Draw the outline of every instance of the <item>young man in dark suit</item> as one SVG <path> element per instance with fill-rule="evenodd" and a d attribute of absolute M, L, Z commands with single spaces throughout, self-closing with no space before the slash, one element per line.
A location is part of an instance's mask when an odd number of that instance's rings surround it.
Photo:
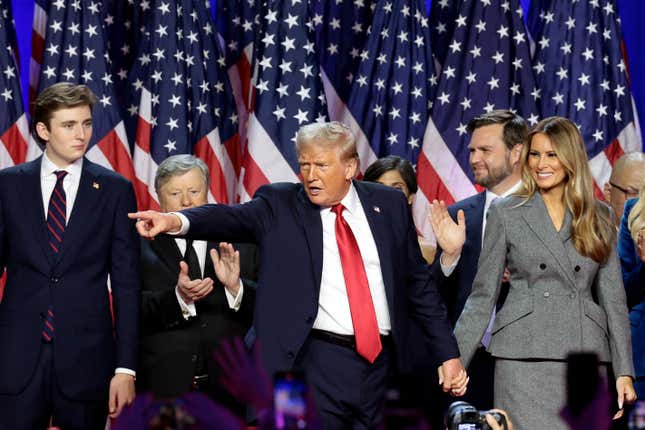
<path fill-rule="evenodd" d="M 444 389 L 458 396 L 465 391 L 467 380 L 445 310 L 422 257 L 408 204 L 401 191 L 378 184 L 354 181 L 358 159 L 354 137 L 346 126 L 334 122 L 311 124 L 300 129 L 296 139 L 296 150 L 303 180 L 302 184 L 282 183 L 261 187 L 250 202 L 240 205 L 207 205 L 169 214 L 148 211 L 132 214 L 142 237 L 153 237 L 162 232 L 176 232 L 190 238 L 214 238 L 259 243 L 262 263 L 255 309 L 255 328 L 262 347 L 264 363 L 270 372 L 299 368 L 303 370 L 313 390 L 317 408 L 327 429 L 372 428 L 377 420 L 385 392 L 386 380 L 395 363 L 405 369 L 407 356 L 404 350 L 410 318 L 417 319 L 433 346 L 434 363 L 443 374 Z"/>
<path fill-rule="evenodd" d="M 45 428 L 50 424 L 66 429 L 104 428 L 107 414 L 114 417 L 133 400 L 138 337 L 139 287 L 138 253 L 139 244 L 133 222 L 127 219 L 127 213 L 137 207 L 132 184 L 119 175 L 95 164 L 84 158 L 92 133 L 92 107 L 96 98 L 86 86 L 58 83 L 44 90 L 36 100 L 33 118 L 34 134 L 45 147 L 43 155 L 34 161 L 0 171 L 0 263 L 7 273 L 7 282 L 0 311 L 0 429 L 26 429 Z M 108 285 L 109 274 L 113 300 L 114 320 L 111 315 Z"/>
<path fill-rule="evenodd" d="M 212 350 L 221 338 L 236 336 L 244 337 L 252 324 L 255 293 L 255 284 L 246 280 L 256 278 L 257 268 L 255 246 L 248 244 L 236 245 L 237 251 L 229 244 L 186 239 L 162 235 L 152 240 L 141 239 L 141 266 L 142 288 L 140 364 L 137 391 L 151 391 L 158 397 L 175 397 L 192 390 L 202 390 L 222 403 L 229 400 L 218 388 L 217 377 L 211 364 Z M 205 162 L 191 155 L 182 154 L 169 157 L 158 166 L 155 179 L 155 187 L 162 212 L 177 211 L 206 204 L 208 200 L 209 172 Z M 240 281 L 240 277 L 245 278 L 245 286 Z"/>

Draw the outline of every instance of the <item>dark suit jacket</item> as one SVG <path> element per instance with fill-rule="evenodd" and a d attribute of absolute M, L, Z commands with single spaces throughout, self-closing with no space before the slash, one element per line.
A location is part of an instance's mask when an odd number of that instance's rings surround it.
<path fill-rule="evenodd" d="M 241 205 L 208 205 L 183 211 L 190 221 L 189 237 L 259 243 L 260 248 L 261 268 L 255 306 L 255 327 L 269 372 L 292 368 L 299 351 L 308 337 L 317 314 L 323 255 L 322 225 L 319 206 L 312 204 L 307 197 L 301 184 L 282 183 L 260 187 L 252 201 Z M 417 319 L 434 346 L 434 359 L 439 363 L 459 355 L 444 306 L 433 282 L 419 249 L 416 232 L 407 202 L 400 191 L 377 184 L 355 181 L 354 185 L 362 204 L 377 247 L 391 319 L 393 337 L 400 367 L 406 368 L 407 358 L 403 352 L 410 316 Z"/>
<path fill-rule="evenodd" d="M 466 241 L 463 246 L 459 262 L 448 278 L 443 273 L 440 265 L 441 249 L 437 250 L 436 256 L 431 268 L 433 275 L 437 281 L 438 287 L 441 295 L 445 301 L 451 323 L 454 325 L 462 311 L 470 293 L 477 270 L 477 266 L 482 246 L 482 224 L 486 195 L 485 191 L 455 203 L 448 208 L 450 216 L 456 221 L 458 210 L 462 209 L 465 215 L 466 225 Z"/>
<path fill-rule="evenodd" d="M 117 366 L 136 370 L 138 334 L 139 290 L 139 272 L 138 267 L 139 241 L 133 222 L 127 218 L 127 213 L 137 210 L 132 184 L 119 175 L 84 159 L 79 187 L 60 253 L 55 258 L 48 248 L 48 238 L 40 182 L 41 157 L 34 161 L 0 171 L 0 264 L 7 271 L 7 281 L 3 300 L 0 306 L 0 394 L 17 394 L 25 387 L 34 371 L 41 347 L 41 335 L 46 311 L 51 303 L 55 314 L 54 360 L 56 379 L 63 393 L 72 398 L 103 400 L 107 397 L 109 382 Z M 110 312 L 108 274 L 110 278 L 114 309 L 114 331 Z"/>
<path fill-rule="evenodd" d="M 208 360 L 212 349 L 220 338 L 232 336 L 244 336 L 252 324 L 255 295 L 255 285 L 245 280 L 243 298 L 240 308 L 237 312 L 229 308 L 223 285 L 217 280 L 208 252 L 218 244 L 208 242 L 204 276 L 214 280 L 214 288 L 211 294 L 196 303 L 197 317 L 186 320 L 183 316 L 175 291 L 182 256 L 173 237 L 162 235 L 151 241 L 141 240 L 142 307 L 141 312 L 140 364 L 137 385 L 138 391 L 151 391 L 160 396 L 173 397 L 190 390 L 195 368 L 195 361 L 197 354 Z M 256 279 L 257 265 L 254 245 L 244 244 L 234 246 L 240 251 L 241 277 L 248 279 Z"/>
<path fill-rule="evenodd" d="M 618 253 L 620 258 L 624 285 L 626 291 L 628 307 L 630 308 L 630 322 L 634 364 L 636 377 L 645 377 L 645 266 L 637 254 L 634 242 L 630 234 L 627 223 L 628 217 L 638 199 L 631 199 L 626 202 L 620 229 L 618 245 Z"/>

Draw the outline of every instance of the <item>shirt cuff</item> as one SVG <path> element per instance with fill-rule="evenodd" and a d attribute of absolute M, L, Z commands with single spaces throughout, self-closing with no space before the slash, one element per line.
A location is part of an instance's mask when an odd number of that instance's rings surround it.
<path fill-rule="evenodd" d="M 124 368 L 118 367 L 120 368 L 116 368 L 115 372 L 115 376 L 117 374 L 126 374 L 136 378 L 136 372 L 130 369 Z"/>
<path fill-rule="evenodd" d="M 452 274 L 460 259 L 461 255 L 460 253 L 452 264 L 448 266 L 444 264 L 442 259 L 443 255 L 443 253 L 442 253 L 439 258 L 440 258 L 440 262 L 441 270 L 444 275 L 444 276 L 448 277 Z"/>
<path fill-rule="evenodd" d="M 178 217 L 179 218 L 181 223 L 181 227 L 179 231 L 173 232 L 167 232 L 167 234 L 175 236 L 182 236 L 188 233 L 188 231 L 190 227 L 190 223 L 187 217 L 179 212 L 168 212 Z"/>
<path fill-rule="evenodd" d="M 175 289 L 176 296 L 183 315 L 184 319 L 188 320 L 190 317 L 194 317 L 197 315 L 196 308 L 194 303 L 186 303 L 181 296 L 178 290 L 178 286 Z"/>
<path fill-rule="evenodd" d="M 237 294 L 235 297 L 231 294 L 227 288 L 224 288 L 229 308 L 237 312 L 240 308 L 242 300 L 243 294 L 243 284 L 240 278 L 239 285 L 239 289 Z"/>

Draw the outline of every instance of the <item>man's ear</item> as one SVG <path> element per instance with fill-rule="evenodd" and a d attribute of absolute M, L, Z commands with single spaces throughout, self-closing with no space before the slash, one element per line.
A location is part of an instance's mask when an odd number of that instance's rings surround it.
<path fill-rule="evenodd" d="M 42 122 L 38 122 L 35 127 L 37 135 L 44 141 L 48 141 L 49 139 L 49 131 L 47 126 Z"/>
<path fill-rule="evenodd" d="M 523 144 L 516 144 L 511 151 L 511 161 L 512 165 L 518 164 L 520 161 L 522 151 L 523 147 Z"/>
<path fill-rule="evenodd" d="M 603 196 L 606 202 L 610 202 L 611 200 L 611 184 L 608 182 L 606 182 L 603 187 Z"/>
<path fill-rule="evenodd" d="M 358 176 L 358 157 L 352 157 L 347 160 L 346 161 L 346 168 L 345 177 L 347 180 L 351 180 Z"/>

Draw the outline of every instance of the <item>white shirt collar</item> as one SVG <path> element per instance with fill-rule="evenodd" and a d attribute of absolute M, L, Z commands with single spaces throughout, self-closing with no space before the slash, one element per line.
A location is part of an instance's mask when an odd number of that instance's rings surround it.
<path fill-rule="evenodd" d="M 340 202 L 347 211 L 351 213 L 357 213 L 358 207 L 361 203 L 356 190 L 352 182 L 346 195 L 342 198 Z M 332 207 L 322 207 L 321 212 L 325 211 L 330 212 Z"/>
<path fill-rule="evenodd" d="M 40 174 L 42 179 L 50 175 L 59 170 L 63 170 L 67 171 L 69 176 L 70 175 L 73 177 L 80 178 L 83 162 L 83 157 L 81 157 L 63 169 L 57 166 L 47 157 L 46 152 L 43 152 L 41 164 L 41 169 Z"/>
<path fill-rule="evenodd" d="M 485 206 L 488 207 L 491 203 L 493 199 L 506 197 L 514 193 L 519 190 L 523 182 L 519 181 L 516 183 L 511 187 L 503 193 L 500 195 L 498 195 L 487 189 L 486 192 L 486 197 Z"/>

